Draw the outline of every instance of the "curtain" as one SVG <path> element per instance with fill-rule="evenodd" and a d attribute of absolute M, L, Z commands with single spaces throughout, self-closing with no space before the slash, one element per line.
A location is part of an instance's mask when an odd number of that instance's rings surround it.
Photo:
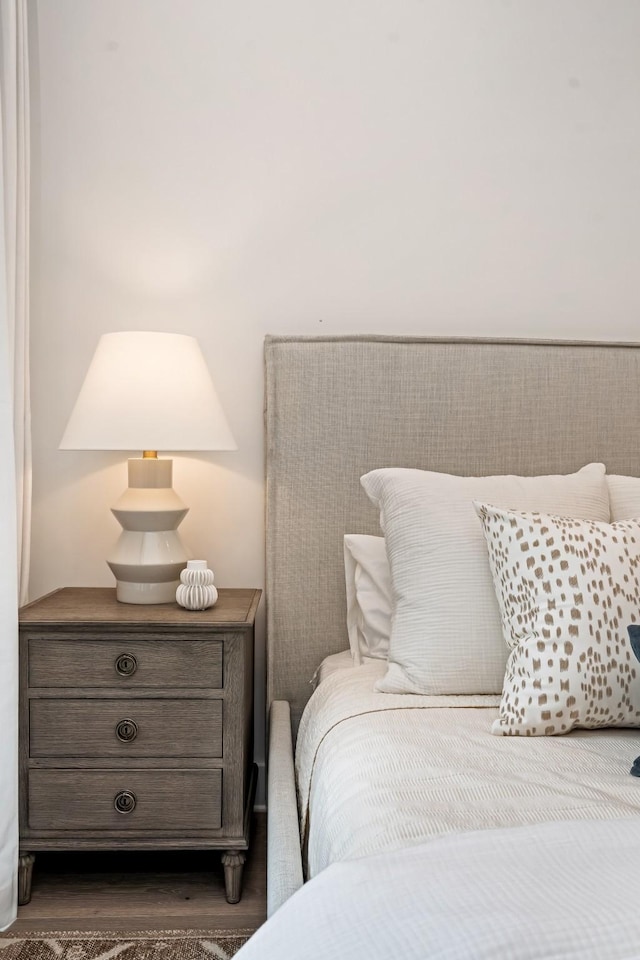
<path fill-rule="evenodd" d="M 19 598 L 21 604 L 27 603 L 29 564 L 31 508 L 31 445 L 29 367 L 29 197 L 30 171 L 29 128 L 29 75 L 27 23 L 27 0 L 0 0 L 2 24 L 2 114 L 3 118 L 2 149 L 4 200 L 5 254 L 7 279 L 7 315 L 9 338 L 9 362 L 12 379 L 13 414 L 16 476 Z"/>
<path fill-rule="evenodd" d="M 18 689 L 18 607 L 20 596 L 26 598 L 28 586 L 30 508 L 31 490 L 29 381 L 28 374 L 28 256 L 29 138 L 27 24 L 26 0 L 0 0 L 0 125 L 2 173 L 0 184 L 2 215 L 0 219 L 0 264 L 5 263 L 5 270 L 0 269 L 0 732 L 0 923 L 0 930 L 5 928 L 15 919 L 17 899 L 18 826 L 17 701 Z"/>

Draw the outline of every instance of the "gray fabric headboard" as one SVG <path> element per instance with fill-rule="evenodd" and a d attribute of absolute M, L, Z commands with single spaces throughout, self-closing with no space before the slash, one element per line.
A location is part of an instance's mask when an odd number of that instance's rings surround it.
<path fill-rule="evenodd" d="M 267 337 L 265 345 L 266 383 L 266 466 L 268 699 L 289 699 L 295 724 L 311 692 L 310 679 L 323 656 L 347 648 L 342 537 L 346 533 L 379 533 L 378 517 L 359 484 L 360 475 L 378 466 L 404 466 L 467 475 L 514 473 L 528 475 L 571 472 L 591 461 L 605 462 L 609 472 L 640 476 L 640 344 L 575 343 L 538 341 L 397 338 L 372 336 L 327 338 Z"/>

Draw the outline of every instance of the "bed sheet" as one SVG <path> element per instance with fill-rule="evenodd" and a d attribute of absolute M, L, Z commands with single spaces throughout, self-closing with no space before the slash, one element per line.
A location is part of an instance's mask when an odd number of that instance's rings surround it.
<path fill-rule="evenodd" d="M 350 650 L 346 650 L 325 657 L 315 672 L 310 682 L 314 690 L 325 680 L 334 673 L 347 669 L 351 669 L 354 665 L 353 657 Z"/>
<path fill-rule="evenodd" d="M 296 769 L 306 874 L 312 878 L 332 863 L 411 846 L 450 833 L 560 821 L 640 818 L 640 780 L 629 775 L 632 760 L 640 753 L 640 731 L 628 729 L 575 731 L 563 737 L 529 738 L 493 736 L 490 731 L 498 710 L 499 696 L 439 696 L 393 695 L 374 692 L 373 685 L 385 668 L 385 663 L 372 662 L 330 674 L 314 693 L 301 720 L 296 749 Z"/>

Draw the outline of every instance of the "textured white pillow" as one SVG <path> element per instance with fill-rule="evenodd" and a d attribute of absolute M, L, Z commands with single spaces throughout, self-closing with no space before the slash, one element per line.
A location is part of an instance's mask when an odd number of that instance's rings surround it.
<path fill-rule="evenodd" d="M 350 647 L 355 663 L 361 663 L 363 657 L 386 659 L 388 653 L 392 606 L 391 579 L 384 538 L 367 535 L 348 534 L 344 536 L 344 556 L 347 602 L 347 624 Z"/>
<path fill-rule="evenodd" d="M 502 510 L 486 504 L 475 504 L 484 532 L 505 638 L 510 649 L 499 715 L 492 728 L 494 734 L 519 735 L 562 735 L 575 727 L 640 726 L 640 665 L 632 652 L 627 627 L 640 621 L 640 520 L 626 520 L 611 524 Z"/>
<path fill-rule="evenodd" d="M 474 498 L 518 510 L 539 510 L 555 514 L 609 521 L 609 500 L 603 464 L 590 464 L 574 474 L 563 476 L 531 477 L 504 476 L 488 477 L 463 477 L 410 469 L 395 468 L 375 470 L 360 478 L 368 497 L 378 506 L 392 575 L 394 610 L 386 676 L 375 685 L 379 691 L 393 693 L 448 694 L 501 693 L 507 655 L 482 530 L 473 506 Z"/>
<path fill-rule="evenodd" d="M 626 519 L 640 518 L 640 478 L 617 475 L 607 475 L 607 483 L 610 500 L 610 518 L 613 522 Z"/>

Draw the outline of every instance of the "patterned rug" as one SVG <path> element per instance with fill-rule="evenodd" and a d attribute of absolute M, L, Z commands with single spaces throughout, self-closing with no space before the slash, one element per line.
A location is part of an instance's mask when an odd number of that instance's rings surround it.
<path fill-rule="evenodd" d="M 145 931 L 138 933 L 110 932 L 86 932 L 76 931 L 31 933 L 13 937 L 9 931 L 0 937 L 0 960 L 229 960 L 251 936 L 252 930 L 221 931 L 216 930 L 182 931 Z"/>

